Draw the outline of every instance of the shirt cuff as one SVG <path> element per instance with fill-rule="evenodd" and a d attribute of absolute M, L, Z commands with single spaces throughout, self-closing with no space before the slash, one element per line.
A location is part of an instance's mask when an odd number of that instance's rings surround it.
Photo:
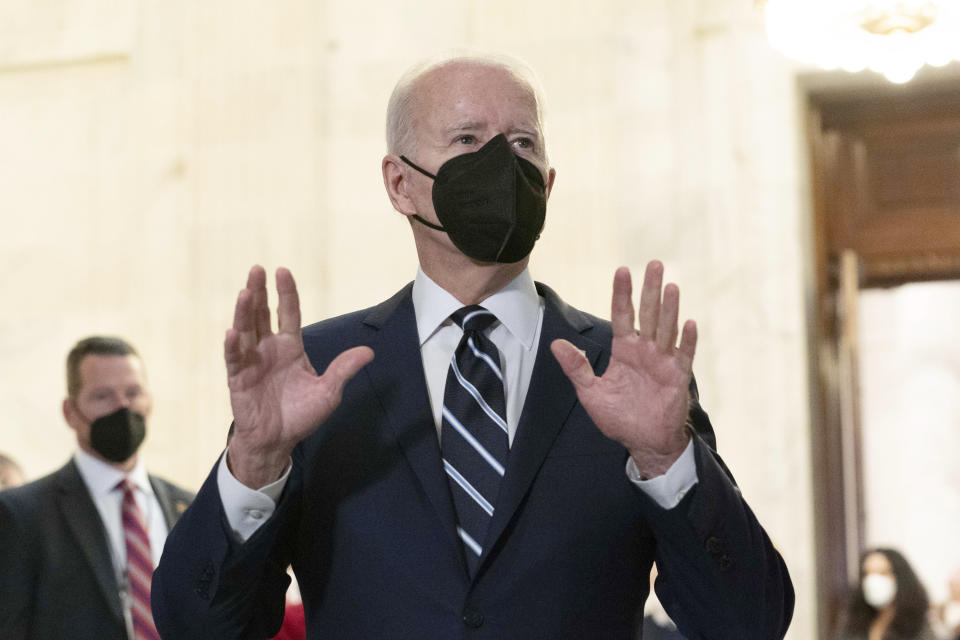
<path fill-rule="evenodd" d="M 664 474 L 648 480 L 643 480 L 632 457 L 628 457 L 626 472 L 629 480 L 655 501 L 660 506 L 665 509 L 671 509 L 677 506 L 686 494 L 698 481 L 692 438 L 681 455 Z"/>
<path fill-rule="evenodd" d="M 292 461 L 279 479 L 257 490 L 251 489 L 237 480 L 230 471 L 227 464 L 227 450 L 225 450 L 218 465 L 217 478 L 219 494 L 228 523 L 237 541 L 242 543 L 249 539 L 259 527 L 271 517 L 292 469 Z"/>

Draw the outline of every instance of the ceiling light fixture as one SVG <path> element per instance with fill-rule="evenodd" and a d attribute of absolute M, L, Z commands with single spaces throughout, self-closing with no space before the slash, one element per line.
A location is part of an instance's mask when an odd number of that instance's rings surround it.
<path fill-rule="evenodd" d="M 869 69 L 882 74 L 892 82 L 901 83 L 908 82 L 922 65 L 942 66 L 953 60 L 960 60 L 960 0 L 758 0 L 765 8 L 767 35 L 772 44 L 786 56 L 827 69 L 842 69 L 853 72 Z"/>

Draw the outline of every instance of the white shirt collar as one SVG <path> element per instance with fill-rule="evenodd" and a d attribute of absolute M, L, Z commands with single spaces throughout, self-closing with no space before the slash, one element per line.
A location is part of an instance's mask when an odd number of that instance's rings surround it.
<path fill-rule="evenodd" d="M 540 298 L 527 268 L 499 291 L 482 301 L 484 307 L 495 314 L 500 323 L 528 350 L 534 347 L 534 340 L 538 329 Z M 451 314 L 464 305 L 452 295 L 437 284 L 419 268 L 413 286 L 412 296 L 421 346 L 446 322 Z"/>
<path fill-rule="evenodd" d="M 78 448 L 74 455 L 74 461 L 91 494 L 95 499 L 111 493 L 126 476 L 146 495 L 153 494 L 146 469 L 139 456 L 133 470 L 128 474 L 106 463 L 83 450 Z"/>

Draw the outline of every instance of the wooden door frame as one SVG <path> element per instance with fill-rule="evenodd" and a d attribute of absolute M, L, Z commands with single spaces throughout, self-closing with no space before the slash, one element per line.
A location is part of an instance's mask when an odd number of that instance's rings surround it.
<path fill-rule="evenodd" d="M 842 427 L 842 409 L 837 384 L 836 349 L 839 330 L 836 314 L 839 275 L 836 262 L 830 259 L 827 240 L 829 179 L 832 157 L 827 148 L 828 142 L 823 136 L 820 105 L 811 98 L 807 105 L 807 136 L 811 155 L 813 283 L 811 316 L 808 331 L 810 350 L 811 449 L 813 486 L 815 563 L 818 637 L 824 639 L 831 638 L 837 627 L 849 581 L 848 570 L 848 532 L 859 525 L 858 519 L 851 522 L 848 513 L 862 509 L 860 504 L 850 505 L 844 491 L 844 447 Z"/>

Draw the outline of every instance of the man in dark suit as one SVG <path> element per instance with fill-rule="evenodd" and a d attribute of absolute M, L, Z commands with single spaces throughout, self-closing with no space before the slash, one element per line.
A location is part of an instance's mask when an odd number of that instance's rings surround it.
<path fill-rule="evenodd" d="M 0 492 L 0 637 L 6 640 L 119 639 L 137 640 L 158 637 L 148 610 L 151 565 L 158 560 L 167 533 L 194 496 L 166 481 L 148 474 L 138 452 L 152 404 L 141 359 L 131 345 L 118 338 L 94 336 L 78 342 L 67 357 L 67 396 L 62 406 L 65 419 L 76 435 L 78 448 L 71 460 L 54 473 L 20 487 Z M 142 554 L 146 565 L 142 571 L 127 565 Z M 139 551 L 128 553 L 128 536 Z"/>
<path fill-rule="evenodd" d="M 610 323 L 576 310 L 528 275 L 528 255 L 541 230 L 555 173 L 547 161 L 537 93 L 520 68 L 498 60 L 460 58 L 418 67 L 398 83 L 387 111 L 388 152 L 381 167 L 392 206 L 409 218 L 421 265 L 414 283 L 377 306 L 300 329 L 299 298 L 290 272 L 277 270 L 279 331 L 271 332 L 264 270 L 254 266 L 239 297 L 224 349 L 235 424 L 229 446 L 170 539 L 154 578 L 153 602 L 158 628 L 165 638 L 263 638 L 275 633 L 281 622 L 288 563 L 294 567 L 305 606 L 309 638 L 631 638 L 637 628 L 654 558 L 660 568 L 657 590 L 666 609 L 689 639 L 764 640 L 783 637 L 792 614 L 793 592 L 787 570 L 715 451 L 713 429 L 699 405 L 691 371 L 697 333 L 692 321 L 678 327 L 678 288 L 662 284 L 662 264 L 651 261 L 644 277 L 636 326 L 629 270 L 616 271 Z"/>

